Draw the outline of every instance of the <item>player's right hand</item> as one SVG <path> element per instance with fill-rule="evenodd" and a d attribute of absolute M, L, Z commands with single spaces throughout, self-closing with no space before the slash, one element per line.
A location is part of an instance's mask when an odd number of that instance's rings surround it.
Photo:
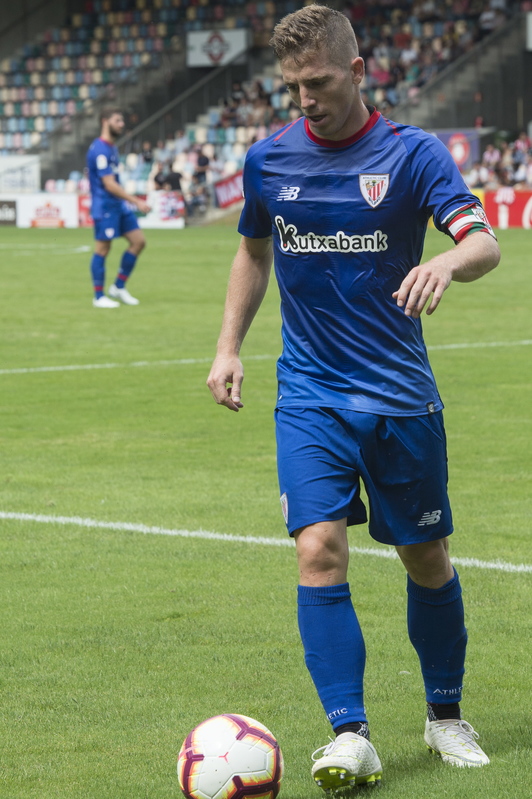
<path fill-rule="evenodd" d="M 139 199 L 138 201 L 137 199 L 137 207 L 140 212 L 144 214 L 148 214 L 150 212 L 151 208 L 148 203 L 144 201 Z"/>
<path fill-rule="evenodd" d="M 242 363 L 238 357 L 217 356 L 212 366 L 211 371 L 207 380 L 207 384 L 216 403 L 222 405 L 233 411 L 237 412 L 244 407 L 241 401 L 241 388 L 244 375 Z"/>

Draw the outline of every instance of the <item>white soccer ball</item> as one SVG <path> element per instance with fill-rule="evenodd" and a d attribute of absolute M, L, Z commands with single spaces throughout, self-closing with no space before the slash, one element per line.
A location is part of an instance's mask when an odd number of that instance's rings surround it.
<path fill-rule="evenodd" d="M 187 799 L 274 799 L 278 794 L 283 771 L 283 756 L 274 735 L 262 724 L 251 718 L 236 714 L 224 714 L 207 719 L 193 729 L 183 743 L 178 757 L 177 770 L 181 790 Z"/>

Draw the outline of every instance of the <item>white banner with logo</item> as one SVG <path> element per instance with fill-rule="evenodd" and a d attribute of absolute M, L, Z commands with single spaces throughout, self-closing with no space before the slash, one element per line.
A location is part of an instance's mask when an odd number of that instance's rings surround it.
<path fill-rule="evenodd" d="M 187 33 L 187 67 L 222 66 L 238 56 L 244 54 L 248 48 L 248 31 L 244 29 L 232 30 L 198 31 Z"/>
<path fill-rule="evenodd" d="M 79 224 L 78 199 L 77 194 L 53 194 L 49 193 L 23 194 L 4 193 L 0 195 L 0 204 L 4 201 L 16 202 L 16 226 L 23 228 L 77 228 Z"/>

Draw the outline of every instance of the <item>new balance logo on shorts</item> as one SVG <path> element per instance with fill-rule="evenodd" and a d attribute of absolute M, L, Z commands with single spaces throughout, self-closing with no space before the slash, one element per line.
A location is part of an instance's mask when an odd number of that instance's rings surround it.
<path fill-rule="evenodd" d="M 277 198 L 277 201 L 288 200 L 293 200 L 297 199 L 300 191 L 300 187 L 288 187 L 284 186 L 286 187 L 282 187 Z"/>
<path fill-rule="evenodd" d="M 418 523 L 418 526 L 423 526 L 432 525 L 438 523 L 440 520 L 442 512 L 441 510 L 437 510 L 430 512 L 425 512 Z"/>

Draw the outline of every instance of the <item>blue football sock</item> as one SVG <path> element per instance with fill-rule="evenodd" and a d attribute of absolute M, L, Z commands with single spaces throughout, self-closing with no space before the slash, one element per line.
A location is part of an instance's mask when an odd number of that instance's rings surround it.
<path fill-rule="evenodd" d="M 363 680 L 366 656 L 364 642 L 359 623 L 350 598 L 349 584 L 344 584 L 325 587 L 298 586 L 298 621 L 305 654 L 305 661 L 328 719 L 334 728 L 353 722 L 367 722 L 363 699 Z"/>
<path fill-rule="evenodd" d="M 94 253 L 90 264 L 93 285 L 96 299 L 103 296 L 105 279 L 105 257 Z"/>
<path fill-rule="evenodd" d="M 123 288 L 128 278 L 131 274 L 135 266 L 138 257 L 127 249 L 123 254 L 121 261 L 119 272 L 115 281 L 116 286 L 119 288 Z"/>
<path fill-rule="evenodd" d="M 407 577 L 408 606 L 407 615 L 409 637 L 419 657 L 425 686 L 427 702 L 437 704 L 460 703 L 461 697 L 467 639 L 467 633 L 464 622 L 464 613 L 461 588 L 458 576 L 455 570 L 454 577 L 439 589 L 431 589 L 420 586 Z"/>

